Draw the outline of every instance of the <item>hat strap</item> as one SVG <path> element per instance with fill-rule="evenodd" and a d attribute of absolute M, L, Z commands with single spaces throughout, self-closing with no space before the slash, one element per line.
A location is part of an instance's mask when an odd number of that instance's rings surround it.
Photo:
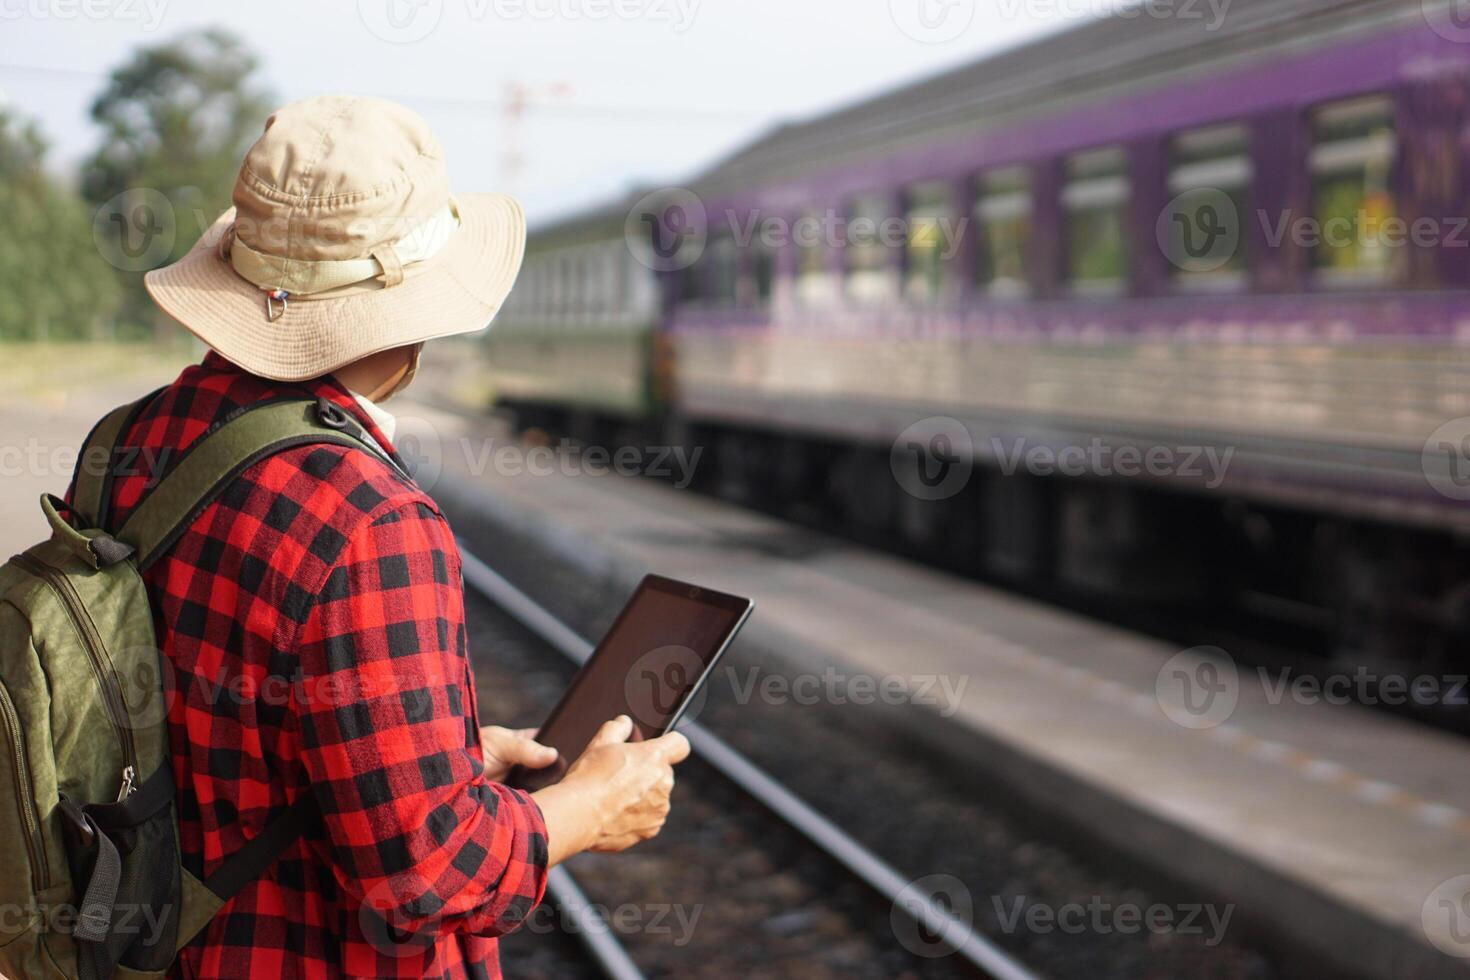
<path fill-rule="evenodd" d="M 457 208 L 452 200 L 443 209 L 396 241 L 375 246 L 367 257 L 341 260 L 304 260 L 275 255 L 252 248 L 240 239 L 233 225 L 225 232 L 230 244 L 221 243 L 221 255 L 241 277 L 271 293 L 283 293 L 293 298 L 318 295 L 379 279 L 385 289 L 404 282 L 405 271 L 429 259 L 446 245 L 459 226 Z"/>

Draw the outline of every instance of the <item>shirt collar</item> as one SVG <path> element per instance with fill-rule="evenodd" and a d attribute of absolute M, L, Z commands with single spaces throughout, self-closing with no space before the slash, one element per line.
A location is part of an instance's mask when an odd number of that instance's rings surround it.
<path fill-rule="evenodd" d="M 358 405 L 387 440 L 391 443 L 394 438 L 396 426 L 396 417 L 362 394 L 355 392 L 350 392 Z"/>
<path fill-rule="evenodd" d="M 392 443 L 392 432 L 396 425 L 396 419 L 371 401 L 350 391 L 333 375 L 326 375 L 297 383 L 275 382 L 261 378 L 256 379 L 262 390 L 256 396 L 288 395 L 293 392 L 306 393 L 314 397 L 324 397 L 344 410 L 350 412 L 386 453 L 398 461 L 396 450 Z M 208 350 L 199 367 L 206 372 L 250 377 L 248 373 L 215 351 Z"/>

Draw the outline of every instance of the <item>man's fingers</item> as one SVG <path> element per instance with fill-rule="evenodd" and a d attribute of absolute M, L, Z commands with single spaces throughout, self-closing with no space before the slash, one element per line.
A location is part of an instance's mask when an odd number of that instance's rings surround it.
<path fill-rule="evenodd" d="M 501 747 L 503 760 L 533 768 L 543 768 L 555 762 L 558 756 L 557 750 L 549 746 L 543 745 L 529 738 L 521 736 Z"/>
<path fill-rule="evenodd" d="M 665 763 L 674 764 L 681 762 L 689 756 L 691 749 L 687 738 L 679 732 L 670 732 L 647 743 Z"/>
<path fill-rule="evenodd" d="M 544 768 L 557 760 L 557 753 L 555 749 L 537 742 L 532 737 L 535 733 L 534 729 L 511 730 L 496 726 L 482 726 L 481 731 L 481 745 L 488 759 L 508 766 L 523 765 L 532 768 Z"/>
<path fill-rule="evenodd" d="M 633 732 L 633 722 L 627 715 L 621 715 L 604 723 L 599 729 L 590 742 L 588 748 L 625 743 Z"/>

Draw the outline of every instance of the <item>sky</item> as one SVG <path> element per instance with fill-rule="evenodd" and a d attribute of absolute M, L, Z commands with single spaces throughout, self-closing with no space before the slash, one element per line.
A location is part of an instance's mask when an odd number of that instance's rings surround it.
<path fill-rule="evenodd" d="M 1119 4 L 1106 0 L 233 0 L 0 0 L 0 104 L 38 121 L 52 145 L 52 168 L 71 170 L 98 142 L 87 108 L 110 71 L 139 46 L 162 43 L 193 29 L 216 25 L 234 31 L 261 59 L 257 78 L 281 103 L 325 92 L 370 95 L 398 100 L 426 116 L 445 147 L 455 188 L 465 192 L 496 190 L 521 197 L 534 224 L 645 185 L 675 182 L 780 122 L 805 118 L 1105 13 Z M 519 115 L 506 109 L 524 101 Z"/>

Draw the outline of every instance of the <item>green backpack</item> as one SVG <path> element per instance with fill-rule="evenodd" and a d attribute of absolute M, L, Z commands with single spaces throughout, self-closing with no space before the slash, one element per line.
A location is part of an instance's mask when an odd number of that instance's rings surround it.
<path fill-rule="evenodd" d="M 11 978 L 136 978 L 164 976 L 181 950 L 237 891 L 265 870 L 301 833 L 311 813 L 309 793 L 202 882 L 181 866 L 166 725 L 167 707 L 160 652 L 141 572 L 161 556 L 202 510 L 249 465 L 290 446 L 326 442 L 383 454 L 352 417 L 325 399 L 294 398 L 261 402 L 226 419 L 183 455 L 119 528 L 107 530 L 106 502 L 113 475 L 125 458 L 114 445 L 151 396 L 108 414 L 91 433 L 80 457 L 71 522 L 61 516 L 68 506 L 49 494 L 40 500 L 52 537 L 0 566 L 0 781 L 8 780 L 14 795 L 0 806 L 0 975 Z"/>

